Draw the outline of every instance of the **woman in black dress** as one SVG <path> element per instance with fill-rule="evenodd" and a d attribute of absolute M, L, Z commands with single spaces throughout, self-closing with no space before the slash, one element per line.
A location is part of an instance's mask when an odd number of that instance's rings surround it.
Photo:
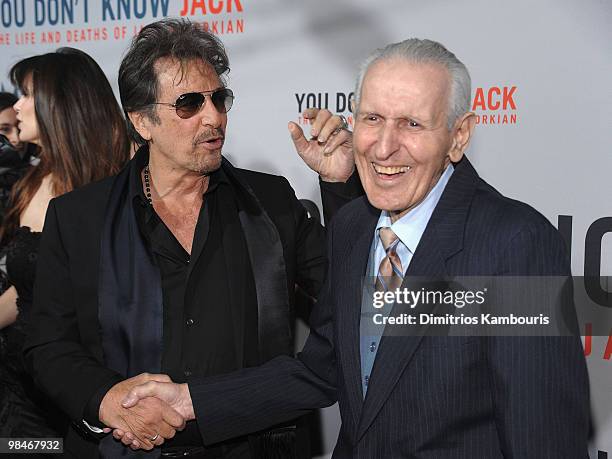
<path fill-rule="evenodd" d="M 118 172 L 128 159 L 129 145 L 124 120 L 109 83 L 97 63 L 85 53 L 71 48 L 61 48 L 55 52 L 27 58 L 14 65 L 10 72 L 12 83 L 19 87 L 23 95 L 14 106 L 19 122 L 19 140 L 40 146 L 40 163 L 29 170 L 13 189 L 10 209 L 6 214 L 1 233 L 0 269 L 4 271 L 0 310 L 0 437 L 62 437 L 64 418 L 35 387 L 25 370 L 21 354 L 30 311 L 39 241 L 48 204 L 51 199 L 74 189 Z"/>

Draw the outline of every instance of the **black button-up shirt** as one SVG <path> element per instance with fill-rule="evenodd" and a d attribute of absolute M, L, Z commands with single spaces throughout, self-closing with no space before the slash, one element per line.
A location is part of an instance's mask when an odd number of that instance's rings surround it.
<path fill-rule="evenodd" d="M 163 299 L 163 327 L 162 372 L 169 375 L 174 382 L 182 383 L 191 377 L 200 377 L 226 373 L 257 363 L 257 306 L 254 283 L 245 240 L 240 227 L 237 205 L 232 186 L 223 170 L 219 169 L 211 175 L 196 225 L 191 254 L 187 253 L 147 200 L 143 192 L 139 174 L 131 178 L 139 181 L 134 206 L 139 227 L 153 254 L 160 271 Z M 168 446 L 201 444 L 201 438 L 194 422 L 190 422 L 184 432 L 180 433 L 171 441 L 167 442 Z M 239 303 L 230 301 L 230 276 L 233 285 L 240 285 Z"/>

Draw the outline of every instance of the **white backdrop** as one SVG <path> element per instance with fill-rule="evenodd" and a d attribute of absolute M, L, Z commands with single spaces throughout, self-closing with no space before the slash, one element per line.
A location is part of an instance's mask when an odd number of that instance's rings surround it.
<path fill-rule="evenodd" d="M 12 90 L 6 72 L 16 60 L 62 46 L 75 46 L 91 54 L 100 63 L 115 89 L 118 64 L 134 30 L 158 17 L 184 15 L 218 33 L 228 49 L 231 64 L 230 85 L 237 97 L 230 115 L 225 153 L 238 166 L 286 175 L 299 197 L 319 202 L 317 179 L 294 153 L 286 128 L 287 120 L 299 121 L 299 111 L 314 101 L 326 103 L 331 111 L 343 111 L 350 118 L 344 102 L 352 90 L 358 62 L 372 49 L 413 36 L 441 41 L 466 64 L 472 73 L 475 110 L 481 120 L 468 154 L 482 176 L 505 194 L 537 207 L 557 227 L 559 216 L 571 216 L 572 263 L 574 274 L 584 273 L 587 229 L 597 220 L 604 228 L 589 244 L 593 253 L 601 253 L 601 259 L 588 257 L 586 264 L 606 275 L 612 274 L 611 220 L 599 220 L 610 215 L 612 155 L 608 143 L 612 126 L 612 92 L 609 85 L 612 72 L 612 3 L 602 0 L 539 0 L 490 1 L 480 0 L 449 1 L 353 0 L 69 0 L 0 0 L 0 83 L 5 90 Z M 589 340 L 589 364 L 596 431 L 592 458 L 603 459 L 612 455 L 612 339 L 605 336 Z M 334 407 L 323 412 L 324 453 L 331 453 L 337 431 L 338 415 Z"/>

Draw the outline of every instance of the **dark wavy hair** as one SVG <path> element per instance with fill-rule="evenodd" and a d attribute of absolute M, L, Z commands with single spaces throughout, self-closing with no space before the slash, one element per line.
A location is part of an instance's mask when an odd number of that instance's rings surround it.
<path fill-rule="evenodd" d="M 225 85 L 223 76 L 229 72 L 229 61 L 224 47 L 220 40 L 196 24 L 184 19 L 164 19 L 145 26 L 133 40 L 120 65 L 118 79 L 121 102 L 125 113 L 129 134 L 139 146 L 147 143 L 136 131 L 127 115 L 131 112 L 142 112 L 155 122 L 159 122 L 152 104 L 158 101 L 158 78 L 155 67 L 156 62 L 162 58 L 171 58 L 180 62 L 183 73 L 187 63 L 193 60 L 199 60 L 209 63 Z"/>
<path fill-rule="evenodd" d="M 110 85 L 99 65 L 87 54 L 77 49 L 65 47 L 51 53 L 30 57 L 16 63 L 10 70 L 11 82 L 24 93 L 33 92 L 35 111 L 40 141 L 40 164 L 29 171 L 13 188 L 11 208 L 6 217 L 1 239 L 6 240 L 19 225 L 19 218 L 40 186 L 44 177 L 51 174 L 53 194 L 57 196 L 89 183 L 117 173 L 129 159 L 129 142 L 124 118 Z"/>
<path fill-rule="evenodd" d="M 17 102 L 18 98 L 14 94 L 7 92 L 0 92 L 0 112 L 3 111 L 8 108 L 11 107 Z"/>

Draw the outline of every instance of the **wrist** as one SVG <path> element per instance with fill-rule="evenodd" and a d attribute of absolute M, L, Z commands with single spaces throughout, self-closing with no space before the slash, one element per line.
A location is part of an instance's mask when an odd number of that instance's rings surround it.
<path fill-rule="evenodd" d="M 349 180 L 352 175 L 354 171 L 354 167 L 348 174 L 335 176 L 330 176 L 319 174 L 319 177 L 322 182 L 331 183 L 345 183 Z"/>

